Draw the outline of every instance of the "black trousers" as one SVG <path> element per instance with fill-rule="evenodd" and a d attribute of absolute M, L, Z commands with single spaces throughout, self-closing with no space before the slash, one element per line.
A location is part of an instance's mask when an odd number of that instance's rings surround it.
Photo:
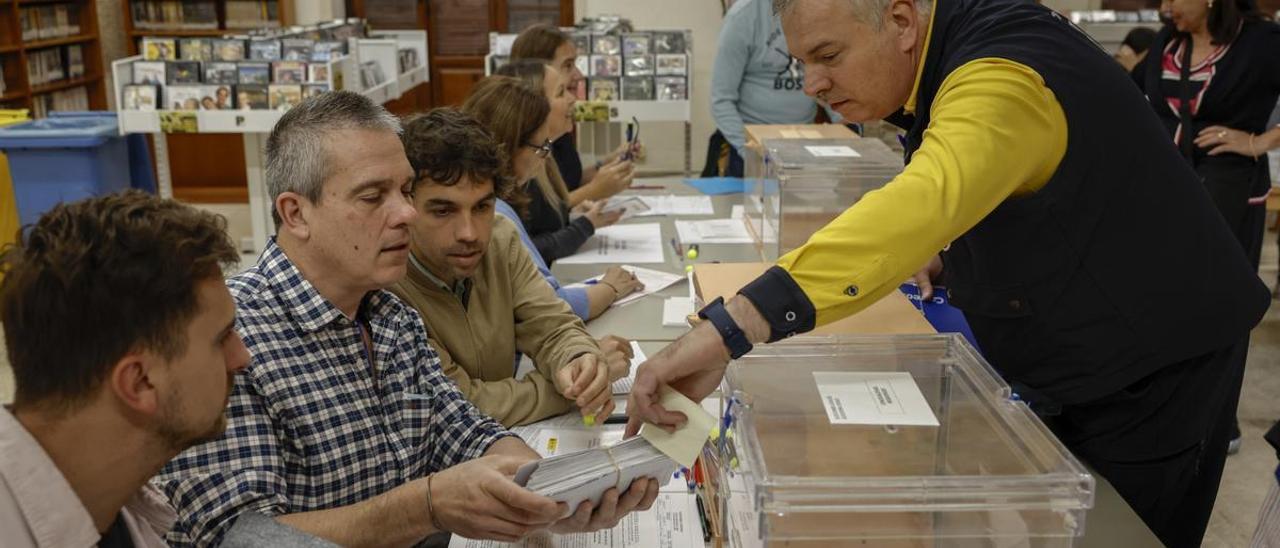
<path fill-rule="evenodd" d="M 1238 344 L 1166 367 L 1112 395 L 1084 404 L 1063 406 L 1059 415 L 1045 418 L 1047 423 L 1072 452 L 1108 480 L 1166 547 L 1198 547 L 1206 529 L 1216 497 L 1242 381 L 1244 346 Z"/>

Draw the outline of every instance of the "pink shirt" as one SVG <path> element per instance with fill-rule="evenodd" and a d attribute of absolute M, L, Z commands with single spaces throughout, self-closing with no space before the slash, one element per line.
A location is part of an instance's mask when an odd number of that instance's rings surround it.
<path fill-rule="evenodd" d="M 6 408 L 0 406 L 0 543 L 6 548 L 85 547 L 97 545 L 100 536 L 88 511 L 46 452 Z M 163 494 L 147 484 L 141 488 L 120 511 L 136 547 L 164 547 L 163 535 L 171 527 L 176 516 Z"/>

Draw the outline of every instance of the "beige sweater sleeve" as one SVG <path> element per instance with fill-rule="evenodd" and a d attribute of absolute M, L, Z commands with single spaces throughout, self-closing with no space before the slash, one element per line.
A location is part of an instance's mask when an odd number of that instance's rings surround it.
<path fill-rule="evenodd" d="M 572 408 L 572 402 L 559 394 L 551 380 L 537 371 L 531 372 L 522 379 L 508 378 L 498 381 L 485 381 L 474 378 L 462 367 L 457 364 L 445 348 L 432 339 L 429 344 L 438 352 L 443 371 L 458 387 L 461 393 L 481 411 L 508 427 L 526 424 L 566 412 Z"/>
<path fill-rule="evenodd" d="M 596 342 L 587 332 L 583 323 L 566 302 L 559 297 L 540 273 L 509 221 L 501 218 L 502 223 L 497 223 L 491 245 L 501 243 L 501 249 L 508 257 L 513 289 L 516 339 L 516 346 L 519 351 L 532 357 L 537 372 L 549 378 L 576 357 L 585 354 L 591 354 L 603 361 L 603 356 Z"/>

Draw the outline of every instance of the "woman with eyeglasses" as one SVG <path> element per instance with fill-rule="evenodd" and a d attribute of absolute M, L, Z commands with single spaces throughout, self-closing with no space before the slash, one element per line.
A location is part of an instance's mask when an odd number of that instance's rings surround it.
<path fill-rule="evenodd" d="M 576 205 L 585 200 L 605 199 L 625 190 L 631 185 L 637 168 L 630 159 L 643 148 L 638 141 L 629 149 L 625 143 L 607 155 L 598 158 L 594 165 L 584 166 L 579 155 L 574 137 L 570 134 L 573 125 L 571 118 L 567 130 L 553 139 L 553 156 L 556 166 L 566 185 L 571 205 Z M 540 23 L 531 26 L 522 31 L 512 45 L 510 56 L 512 64 L 528 61 L 549 65 L 564 77 L 567 96 L 573 98 L 586 79 L 575 63 L 579 53 L 574 43 L 566 33 L 549 24 Z M 505 74 L 500 68 L 498 74 Z"/>
<path fill-rule="evenodd" d="M 552 122 L 555 110 L 540 89 L 518 79 L 502 76 L 492 76 L 478 82 L 461 109 L 481 122 L 509 156 L 511 175 L 518 181 L 511 195 L 498 200 L 495 211 L 507 216 L 521 228 L 531 255 L 542 273 L 557 292 L 584 321 L 604 312 L 613 302 L 643 287 L 632 274 L 618 267 L 609 268 L 599 283 L 582 288 L 563 288 L 550 274 L 548 263 L 557 258 L 571 254 L 599 228 L 615 223 L 621 212 L 610 214 L 602 213 L 603 202 L 595 203 L 580 216 L 570 220 L 568 208 L 562 200 L 555 208 L 542 207 L 540 220 L 534 217 L 531 194 L 542 196 L 542 188 L 554 184 L 554 168 L 546 163 L 555 126 Z M 540 232 L 533 232 L 534 225 L 544 229 Z"/>

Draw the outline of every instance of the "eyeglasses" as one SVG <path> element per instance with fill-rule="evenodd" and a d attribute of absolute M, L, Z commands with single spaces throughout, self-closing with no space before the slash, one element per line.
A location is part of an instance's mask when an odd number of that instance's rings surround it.
<path fill-rule="evenodd" d="M 524 146 L 535 149 L 537 157 L 544 159 L 550 155 L 553 145 L 551 139 L 546 139 L 542 145 L 538 145 L 527 143 Z"/>

